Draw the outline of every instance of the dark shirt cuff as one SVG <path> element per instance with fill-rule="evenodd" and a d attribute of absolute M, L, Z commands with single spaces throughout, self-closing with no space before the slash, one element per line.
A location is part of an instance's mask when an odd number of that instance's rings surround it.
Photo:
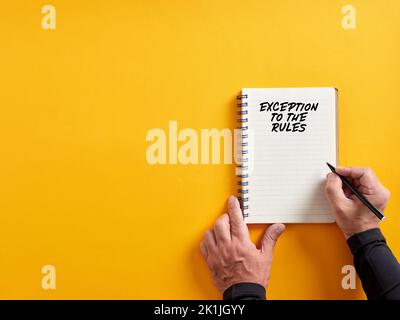
<path fill-rule="evenodd" d="M 259 284 L 255 283 L 249 283 L 246 282 L 242 283 L 238 283 L 233 285 L 224 291 L 223 296 L 223 300 L 266 300 L 266 291 L 264 287 Z"/>
<path fill-rule="evenodd" d="M 369 244 L 375 242 L 382 242 L 386 243 L 386 241 L 384 237 L 379 228 L 376 228 L 368 230 L 355 234 L 348 239 L 347 242 L 353 255 L 360 249 Z"/>

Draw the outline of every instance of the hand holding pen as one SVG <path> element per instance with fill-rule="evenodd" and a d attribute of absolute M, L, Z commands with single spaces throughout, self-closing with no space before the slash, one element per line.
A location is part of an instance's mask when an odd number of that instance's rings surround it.
<path fill-rule="evenodd" d="M 336 167 L 330 166 L 332 173 L 327 174 L 326 193 L 327 197 L 331 205 L 338 225 L 341 229 L 347 239 L 352 235 L 369 229 L 378 228 L 380 220 L 383 220 L 383 212 L 391 193 L 380 183 L 374 173 L 370 168 L 358 167 Z"/>

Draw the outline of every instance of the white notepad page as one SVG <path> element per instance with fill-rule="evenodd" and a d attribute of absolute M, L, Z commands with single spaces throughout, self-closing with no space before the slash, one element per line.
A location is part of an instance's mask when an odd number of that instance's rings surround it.
<path fill-rule="evenodd" d="M 334 221 L 330 208 L 324 193 L 326 175 L 329 171 L 326 162 L 336 166 L 337 154 L 337 90 L 333 88 L 286 88 L 260 89 L 243 89 L 242 93 L 246 98 L 242 101 L 247 103 L 247 122 L 249 136 L 248 141 L 248 193 L 243 196 L 249 199 L 246 203 L 248 209 L 244 210 L 246 223 L 325 223 Z M 294 128 L 298 131 L 285 131 L 287 127 L 280 129 L 275 123 L 279 123 L 282 127 L 288 120 L 289 107 L 291 105 L 290 130 Z M 276 114 L 272 122 L 272 113 L 282 114 L 281 122 Z M 304 112 L 309 109 L 301 121 L 300 113 Z M 265 110 L 260 111 L 262 102 Z"/>

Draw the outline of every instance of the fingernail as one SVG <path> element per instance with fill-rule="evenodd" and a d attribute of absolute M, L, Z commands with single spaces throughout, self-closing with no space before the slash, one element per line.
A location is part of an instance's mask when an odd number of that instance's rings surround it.
<path fill-rule="evenodd" d="M 228 200 L 229 204 L 229 205 L 233 205 L 235 203 L 236 199 L 236 197 L 232 195 L 231 195 Z"/>
<path fill-rule="evenodd" d="M 236 201 L 236 197 L 232 195 L 229 198 L 228 203 L 228 207 L 231 211 L 234 207 L 235 208 Z"/>
<path fill-rule="evenodd" d="M 285 225 L 281 224 L 278 225 L 278 230 L 276 230 L 280 233 L 281 233 L 286 229 Z"/>

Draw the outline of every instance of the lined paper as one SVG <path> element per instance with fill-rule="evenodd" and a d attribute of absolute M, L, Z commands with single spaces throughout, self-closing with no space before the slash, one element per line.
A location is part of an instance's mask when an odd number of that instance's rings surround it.
<path fill-rule="evenodd" d="M 329 171 L 326 162 L 336 166 L 337 152 L 337 140 L 336 119 L 337 91 L 333 88 L 277 88 L 275 89 L 243 89 L 242 94 L 247 95 L 248 123 L 250 137 L 248 146 L 249 162 L 248 208 L 245 220 L 248 223 L 325 223 L 334 221 L 330 208 L 324 193 L 324 187 L 326 175 Z M 273 122 L 271 120 L 272 111 L 261 111 L 261 104 L 266 102 L 270 103 L 277 102 L 293 102 L 314 105 L 318 103 L 317 109 L 307 113 L 305 120 L 299 123 L 306 125 L 303 132 L 272 131 Z M 283 116 L 282 125 L 286 122 L 288 111 L 280 112 Z M 295 112 L 293 107 L 292 113 L 296 115 L 302 112 Z M 299 121 L 292 121 L 292 125 Z"/>

